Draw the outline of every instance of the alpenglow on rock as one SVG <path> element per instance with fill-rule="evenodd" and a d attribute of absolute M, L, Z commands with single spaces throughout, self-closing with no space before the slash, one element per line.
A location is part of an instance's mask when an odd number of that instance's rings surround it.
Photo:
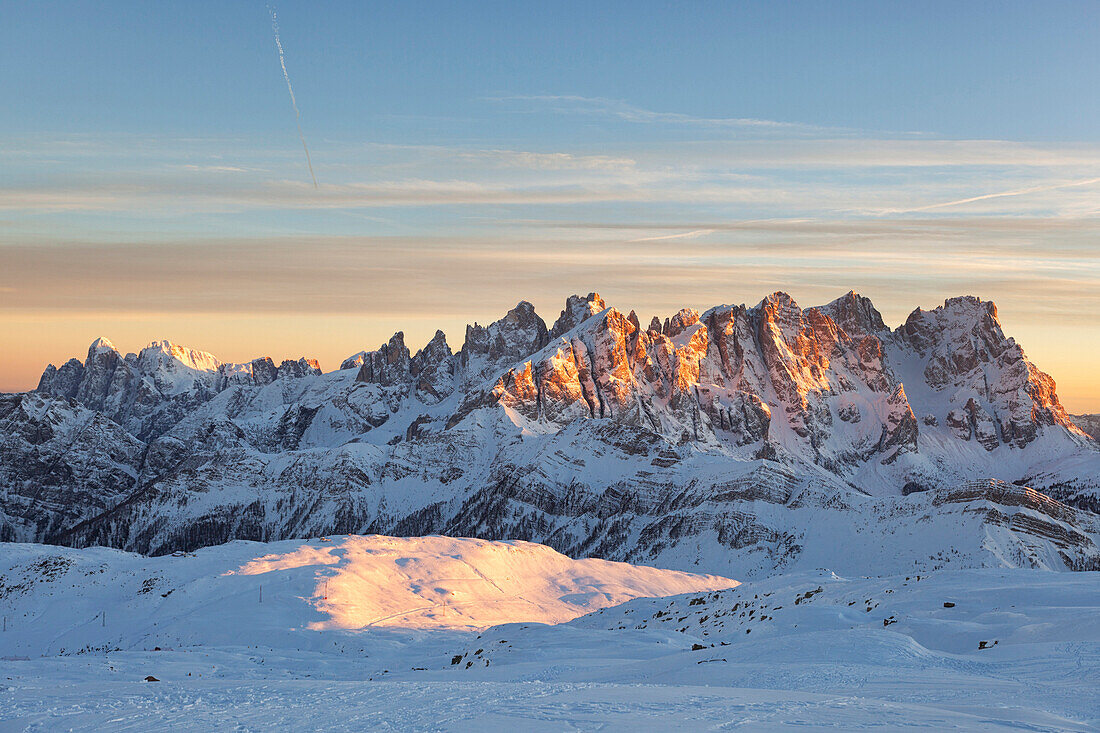
<path fill-rule="evenodd" d="M 161 342 L 123 358 L 105 339 L 93 344 L 86 359 L 47 369 L 35 393 L 9 398 L 0 489 L 0 536 L 6 539 L 110 545 L 153 554 L 239 539 L 271 540 L 331 533 L 439 534 L 533 540 L 565 553 L 748 576 L 796 566 L 818 567 L 822 555 L 847 547 L 832 567 L 863 573 L 865 558 L 876 557 L 904 572 L 945 562 L 1079 568 L 1099 566 L 1100 448 L 1064 413 L 1051 378 L 1037 369 L 1002 330 L 994 304 L 971 297 L 953 298 L 934 310 L 916 310 L 897 330 L 888 328 L 870 300 L 852 292 L 820 307 L 802 308 L 787 293 L 774 293 L 757 304 L 682 310 L 647 322 L 610 306 L 595 292 L 569 298 L 551 329 L 526 300 L 489 325 L 468 325 L 462 347 L 453 351 L 442 331 L 413 353 L 400 331 L 379 347 L 364 349 L 327 375 L 310 359 L 223 364 L 208 354 Z"/>

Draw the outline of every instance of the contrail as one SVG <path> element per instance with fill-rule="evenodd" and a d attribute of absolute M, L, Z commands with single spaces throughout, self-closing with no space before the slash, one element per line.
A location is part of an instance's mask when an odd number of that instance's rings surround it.
<path fill-rule="evenodd" d="M 300 122 L 300 113 L 286 67 L 284 50 L 281 42 L 275 9 L 268 7 L 271 17 L 275 41 L 283 74 L 285 79 L 296 116 L 297 130 L 305 152 L 307 163 L 315 188 L 319 187 L 313 170 L 309 151 Z"/>
<path fill-rule="evenodd" d="M 629 240 L 629 243 L 634 243 L 680 239 L 692 239 L 712 233 L 714 229 L 703 229 L 687 232 L 659 236 L 655 236 Z"/>
<path fill-rule="evenodd" d="M 962 205 L 974 202 L 992 199 L 1017 196 L 1096 184 L 1100 182 L 1100 177 L 1074 181 L 1057 184 L 1040 186 L 988 194 L 952 201 L 929 205 L 912 209 L 894 210 L 889 213 L 906 213 L 917 212 Z"/>

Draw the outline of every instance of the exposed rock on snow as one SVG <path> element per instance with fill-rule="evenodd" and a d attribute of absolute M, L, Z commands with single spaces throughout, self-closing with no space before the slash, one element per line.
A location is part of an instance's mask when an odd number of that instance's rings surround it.
<path fill-rule="evenodd" d="M 404 383 L 408 378 L 409 373 L 410 353 L 404 342 L 404 332 L 397 332 L 390 339 L 388 343 L 381 346 L 377 351 L 366 354 L 355 381 L 377 384 L 384 386 L 392 386 Z"/>
<path fill-rule="evenodd" d="M 82 520 L 121 505 L 136 485 L 145 445 L 103 414 L 86 408 L 72 401 L 45 398 L 33 393 L 0 396 L 0 484 L 3 488 L 3 522 L 0 526 L 0 541 L 11 541 L 19 539 L 41 541 L 77 524 Z"/>
<path fill-rule="evenodd" d="M 245 364 L 224 364 L 208 353 L 179 346 L 167 341 L 154 342 L 140 352 L 122 357 L 108 340 L 101 338 L 93 341 L 84 364 L 72 359 L 59 370 L 49 365 L 43 374 L 36 392 L 40 395 L 75 400 L 84 406 L 102 413 L 142 440 L 155 438 L 165 433 L 190 413 L 222 391 L 234 386 L 264 386 L 281 377 L 292 378 L 320 374 L 319 364 L 314 360 L 284 361 L 277 369 L 267 356 Z"/>
<path fill-rule="evenodd" d="M 923 373 L 926 382 L 933 390 L 950 393 L 949 403 L 963 406 L 972 427 L 971 435 L 989 451 L 1002 442 L 1021 448 L 1038 438 L 1041 427 L 1057 425 L 1075 432 L 1075 427 L 1054 393 L 1054 381 L 1027 361 L 1022 350 L 1014 340 L 1003 335 L 994 303 L 969 296 L 947 300 L 943 307 L 930 311 L 915 310 L 899 330 L 900 339 L 927 360 Z"/>

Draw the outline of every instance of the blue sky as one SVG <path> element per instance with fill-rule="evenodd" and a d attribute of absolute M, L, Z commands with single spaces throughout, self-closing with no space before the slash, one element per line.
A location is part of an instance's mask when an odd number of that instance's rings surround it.
<path fill-rule="evenodd" d="M 0 16 L 0 328 L 26 348 L 0 357 L 0 389 L 27 388 L 43 364 L 79 354 L 100 334 L 131 350 L 159 337 L 210 350 L 223 358 L 320 356 L 325 367 L 403 328 L 414 345 L 442 326 L 458 349 L 465 322 L 490 320 L 524 297 L 551 321 L 568 293 L 598 290 L 620 308 L 665 314 L 681 307 L 756 300 L 779 288 L 811 306 L 854 288 L 870 296 L 895 326 L 912 309 L 967 292 L 998 301 L 1005 327 L 1056 380 L 1070 408 L 1100 410 L 1100 393 L 1091 366 L 1100 356 L 1100 126 L 1100 4 L 1082 3 L 275 3 L 285 54 L 319 186 L 311 183 L 264 3 L 66 3 L 5 3 Z"/>
<path fill-rule="evenodd" d="M 531 95 L 567 95 L 622 100 L 640 108 L 707 118 L 749 118 L 893 132 L 916 131 L 954 138 L 997 138 L 1047 141 L 1096 139 L 1100 102 L 1094 88 L 1100 60 L 1100 10 L 1094 2 L 616 3 L 285 2 L 274 4 L 310 134 L 401 142 L 587 143 L 620 140 L 666 140 L 650 128 L 592 120 L 584 126 L 538 114 L 521 104 L 492 103 L 492 98 Z M 286 103 L 279 74 L 271 74 L 274 50 L 266 7 L 262 3 L 30 2 L 5 4 L 0 88 L 9 101 L 0 112 L 0 122 L 8 132 L 139 133 L 226 136 L 286 133 Z"/>

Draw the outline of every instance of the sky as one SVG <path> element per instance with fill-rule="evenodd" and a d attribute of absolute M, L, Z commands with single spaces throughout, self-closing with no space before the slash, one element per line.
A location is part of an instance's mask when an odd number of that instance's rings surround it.
<path fill-rule="evenodd" d="M 1093 2 L 999 3 L 303 2 L 8 2 L 0 7 L 0 391 L 32 389 L 44 365 L 84 356 L 92 339 L 105 335 L 125 353 L 162 338 L 211 352 L 225 361 L 314 357 L 327 369 L 402 330 L 414 351 L 441 327 L 457 351 L 467 323 L 493 321 L 523 298 L 551 323 L 569 294 L 599 291 L 610 304 L 644 317 L 727 303 L 754 303 L 782 289 L 804 306 L 823 304 L 853 289 L 873 299 L 889 325 L 960 294 L 996 301 L 1003 326 L 1055 380 L 1067 409 L 1100 412 L 1100 117 L 1100 4 Z M 272 8 L 317 186 L 309 170 L 274 35 Z"/>

